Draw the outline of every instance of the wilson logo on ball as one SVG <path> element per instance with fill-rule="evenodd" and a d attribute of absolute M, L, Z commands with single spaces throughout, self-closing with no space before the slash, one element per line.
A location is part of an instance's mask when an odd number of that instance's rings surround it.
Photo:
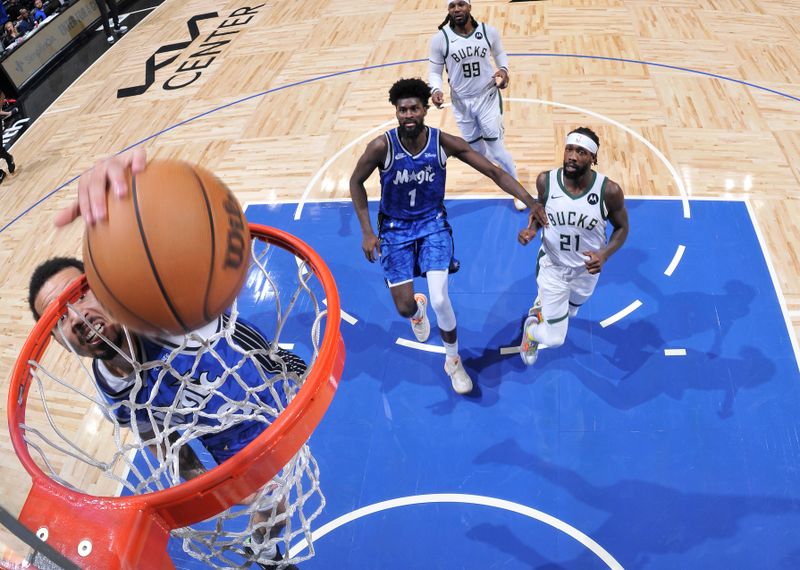
<path fill-rule="evenodd" d="M 240 268 L 245 258 L 246 251 L 245 250 L 247 240 L 245 238 L 245 226 L 242 217 L 241 207 L 233 196 L 229 195 L 226 199 L 223 206 L 225 211 L 228 215 L 229 221 L 229 226 L 227 234 L 227 247 L 224 262 L 224 267 L 236 269 Z"/>

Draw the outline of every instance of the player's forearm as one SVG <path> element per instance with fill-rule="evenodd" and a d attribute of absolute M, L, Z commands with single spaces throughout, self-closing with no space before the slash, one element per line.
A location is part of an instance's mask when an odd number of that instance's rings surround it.
<path fill-rule="evenodd" d="M 613 230 L 607 245 L 603 250 L 604 257 L 607 259 L 620 249 L 626 240 L 628 233 L 628 227 L 618 227 Z"/>
<path fill-rule="evenodd" d="M 492 177 L 495 182 L 502 190 L 525 203 L 528 208 L 532 210 L 537 204 L 537 200 L 532 196 L 508 173 L 498 168 L 498 172 Z"/>
<path fill-rule="evenodd" d="M 429 61 L 429 80 L 428 82 L 430 86 L 432 91 L 442 91 L 443 81 L 443 64 L 439 64 Z"/>
<path fill-rule="evenodd" d="M 367 235 L 374 233 L 369 216 L 367 193 L 363 183 L 351 180 L 350 189 L 351 200 L 354 208 L 361 228 L 362 234 Z"/>
<path fill-rule="evenodd" d="M 505 50 L 498 32 L 495 28 L 490 28 L 487 30 L 492 48 L 492 55 L 496 65 L 498 68 L 503 68 L 508 72 L 508 56 Z"/>

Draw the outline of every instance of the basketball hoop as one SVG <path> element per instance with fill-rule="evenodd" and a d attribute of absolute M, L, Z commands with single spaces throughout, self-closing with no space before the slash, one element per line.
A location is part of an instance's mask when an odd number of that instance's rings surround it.
<path fill-rule="evenodd" d="M 313 249 L 294 236 L 272 227 L 250 224 L 253 241 L 250 276 L 239 301 L 232 308 L 226 322 L 237 322 L 243 295 L 259 299 L 256 314 L 263 315 L 265 304 L 275 316 L 274 329 L 265 331 L 259 315 L 258 328 L 271 336 L 269 358 L 280 359 L 279 340 L 304 327 L 308 339 L 307 372 L 295 378 L 291 373 L 275 374 L 264 381 L 278 408 L 274 417 L 259 420 L 269 426 L 233 457 L 193 479 L 181 483 L 176 474 L 180 449 L 170 439 L 167 429 L 158 443 L 168 450 L 151 462 L 155 473 L 145 477 L 131 456 L 153 442 L 142 438 L 131 407 L 131 430 L 119 425 L 113 406 L 107 406 L 104 415 L 113 421 L 113 437 L 116 448 L 110 461 L 98 459 L 97 446 L 79 445 L 53 411 L 57 403 L 46 391 L 67 390 L 70 398 L 88 399 L 87 411 L 97 409 L 98 397 L 92 397 L 78 381 L 71 383 L 53 371 L 69 359 L 68 365 L 88 378 L 91 373 L 79 359 L 61 347 L 47 351 L 60 320 L 87 289 L 85 276 L 75 281 L 44 312 L 24 344 L 13 371 L 8 400 L 9 427 L 13 446 L 32 479 L 32 488 L 19 518 L 34 533 L 82 567 L 102 569 L 149 568 L 174 568 L 166 552 L 170 532 L 189 541 L 203 534 L 186 527 L 238 509 L 249 501 L 249 516 L 257 509 L 267 509 L 261 501 L 272 489 L 287 482 L 295 486 L 294 476 L 310 481 L 308 489 L 291 498 L 291 489 L 281 496 L 286 513 L 272 505 L 272 514 L 291 526 L 292 515 L 298 516 L 301 528 L 290 535 L 311 538 L 307 527 L 325 504 L 320 492 L 316 511 L 310 516 L 301 510 L 314 491 L 319 491 L 316 465 L 305 444 L 330 404 L 343 369 L 345 352 L 340 330 L 340 303 L 335 283 L 327 266 Z M 75 482 L 74 476 L 60 472 L 61 465 L 75 462 L 83 469 L 95 469 L 131 492 L 131 496 L 98 496 Z M 215 549 L 218 556 L 228 551 L 241 555 L 235 541 L 248 536 L 251 526 L 233 532 L 233 541 Z M 244 412 L 228 412 L 214 416 L 214 422 L 238 422 Z M 264 356 L 261 351 L 243 350 L 242 361 L 253 362 Z M 181 426 L 180 445 L 188 445 L 190 427 Z M 154 365 L 168 367 L 169 362 L 137 363 L 144 372 Z M 29 396 L 34 385 L 40 397 L 29 407 Z M 214 350 L 214 339 L 203 344 L 203 350 Z M 225 374 L 236 375 L 237 367 L 231 365 Z M 208 547 L 206 535 L 197 540 Z M 243 410 L 253 405 L 238 401 Z M 289 561 L 274 563 L 279 569 Z M 220 338 L 231 333 L 223 328 Z M 327 311 L 318 301 L 322 295 Z M 178 406 L 173 413 L 186 413 Z M 196 547 L 183 547 L 191 554 Z"/>

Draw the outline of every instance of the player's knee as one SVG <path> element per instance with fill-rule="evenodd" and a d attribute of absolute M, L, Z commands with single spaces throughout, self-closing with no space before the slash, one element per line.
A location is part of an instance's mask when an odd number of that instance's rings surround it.
<path fill-rule="evenodd" d="M 449 331 L 456 328 L 456 318 L 449 297 L 445 295 L 431 295 L 431 306 L 436 316 L 438 327 L 442 330 Z"/>
<path fill-rule="evenodd" d="M 448 297 L 444 295 L 436 295 L 431 292 L 431 300 L 430 298 L 431 307 L 437 315 L 441 314 L 449 310 L 452 311 L 452 307 L 450 301 Z"/>

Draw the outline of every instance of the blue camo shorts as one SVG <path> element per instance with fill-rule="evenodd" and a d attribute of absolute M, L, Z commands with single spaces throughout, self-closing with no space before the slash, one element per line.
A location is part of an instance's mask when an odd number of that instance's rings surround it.
<path fill-rule="evenodd" d="M 381 263 L 387 285 L 391 287 L 411 281 L 416 277 L 435 270 L 448 270 L 454 253 L 454 246 L 451 228 L 443 212 L 432 217 L 420 220 L 401 220 L 385 217 L 381 221 L 380 239 L 381 255 Z"/>

